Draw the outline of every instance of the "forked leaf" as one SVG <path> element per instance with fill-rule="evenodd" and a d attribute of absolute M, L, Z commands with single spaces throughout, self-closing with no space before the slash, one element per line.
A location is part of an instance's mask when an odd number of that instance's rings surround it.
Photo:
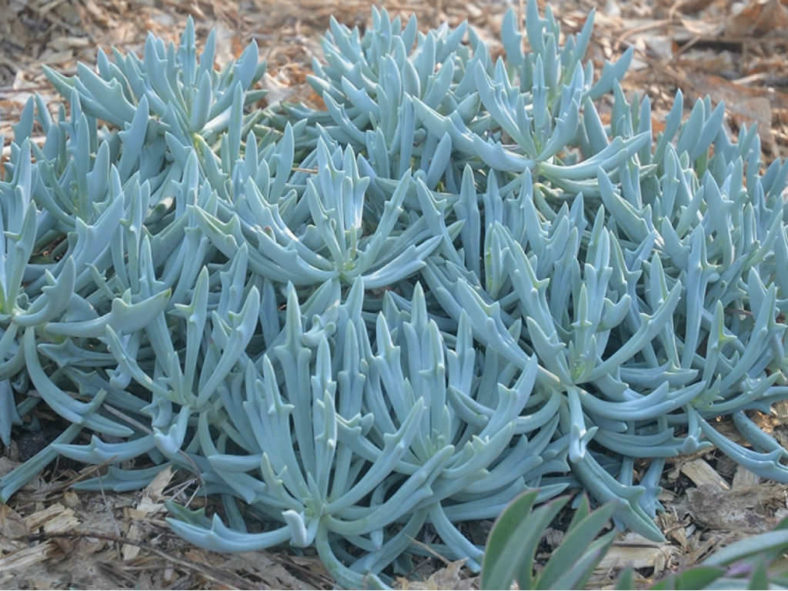
<path fill-rule="evenodd" d="M 784 366 L 788 327 L 782 318 L 788 298 L 788 210 L 781 196 L 788 182 L 788 162 L 763 166 L 757 130 L 742 125 L 737 139 L 728 135 L 722 106 L 698 100 L 685 124 L 680 93 L 657 142 L 650 100 L 628 97 L 619 83 L 634 55 L 631 47 L 598 75 L 582 58 L 590 39 L 592 15 L 578 36 L 564 36 L 553 13 L 528 0 L 524 23 L 509 10 L 501 28 L 506 57 L 494 61 L 486 44 L 467 24 L 419 32 L 418 24 L 373 8 L 371 26 L 351 29 L 332 19 L 310 82 L 326 103 L 319 108 L 273 101 L 261 108 L 259 48 L 253 41 L 236 61 L 216 65 L 216 35 L 210 33 L 198 61 L 194 23 L 189 19 L 178 47 L 150 34 L 141 55 L 98 52 L 97 69 L 80 64 L 72 77 L 45 70 L 67 102 L 54 117 L 41 97 L 28 101 L 3 156 L 0 186 L 0 440 L 8 443 L 16 423 L 57 413 L 68 425 L 57 442 L 0 480 L 3 500 L 26 483 L 59 453 L 109 467 L 76 487 L 130 491 L 147 485 L 164 463 L 184 471 L 221 505 L 213 521 L 173 508 L 173 529 L 211 550 L 241 551 L 287 542 L 314 548 L 339 586 L 384 585 L 382 571 L 403 565 L 427 530 L 441 555 L 482 571 L 483 587 L 582 587 L 610 544 L 614 532 L 598 536 L 610 518 L 656 541 L 664 538 L 654 519 L 665 461 L 712 444 L 759 476 L 788 482 L 787 450 L 746 414 L 788 398 Z M 788 543 L 788 520 L 771 533 L 737 543 L 663 585 L 682 586 L 763 584 Z M 535 579 L 534 559 L 544 531 L 568 499 L 555 496 L 579 484 L 585 491 L 561 544 Z M 486 554 L 461 523 L 497 518 Z M 729 415 L 741 438 L 735 442 L 713 424 Z M 72 443 L 80 429 L 113 437 Z M 122 469 L 140 457 L 145 469 Z"/>

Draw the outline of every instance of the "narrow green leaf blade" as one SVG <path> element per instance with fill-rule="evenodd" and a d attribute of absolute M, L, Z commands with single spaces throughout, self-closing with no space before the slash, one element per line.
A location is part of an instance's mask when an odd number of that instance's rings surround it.
<path fill-rule="evenodd" d="M 570 529 L 559 547 L 555 550 L 536 583 L 536 588 L 541 589 L 553 588 L 554 584 L 576 565 L 584 561 L 586 552 L 593 541 L 609 521 L 615 509 L 614 503 L 609 503 L 589 514 L 578 522 L 573 521 Z M 589 503 L 584 498 L 585 509 Z M 606 536 L 610 540 L 612 544 L 612 536 Z M 581 503 L 581 511 L 584 510 Z M 601 561 L 601 555 L 597 558 Z M 593 563 L 590 569 L 593 570 Z"/>

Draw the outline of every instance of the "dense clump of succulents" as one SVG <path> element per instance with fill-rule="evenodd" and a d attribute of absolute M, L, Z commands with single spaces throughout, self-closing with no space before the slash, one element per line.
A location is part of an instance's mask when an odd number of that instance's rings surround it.
<path fill-rule="evenodd" d="M 150 36 L 143 56 L 99 53 L 97 72 L 81 65 L 73 78 L 48 72 L 71 107 L 52 120 L 40 98 L 29 103 L 15 129 L 0 192 L 0 439 L 8 444 L 12 427 L 42 404 L 71 424 L 51 445 L 0 481 L 4 501 L 58 455 L 110 467 L 79 487 L 129 490 L 145 486 L 165 463 L 196 475 L 202 491 L 223 503 L 223 518 L 170 505 L 175 532 L 215 551 L 253 550 L 285 543 L 315 548 L 339 583 L 355 587 L 382 583 L 380 571 L 423 549 L 422 538 L 447 558 L 465 557 L 477 569 L 484 551 L 461 524 L 495 517 L 520 491 L 539 486 L 542 500 L 579 485 L 598 502 L 615 501 L 617 521 L 655 539 L 658 484 L 666 459 L 713 444 L 758 475 L 788 482 L 785 450 L 746 415 L 787 398 L 785 313 L 788 306 L 788 235 L 784 192 L 788 164 L 778 161 L 761 172 L 759 139 L 752 127 L 733 142 L 723 127 L 723 108 L 701 100 L 683 124 L 680 93 L 661 133 L 654 135 L 648 98 L 627 100 L 619 85 L 632 53 L 605 67 L 598 79 L 583 60 L 593 20 L 560 47 L 558 25 L 549 11 L 542 18 L 532 0 L 524 20 L 530 51 L 525 52 L 513 12 L 505 17 L 502 36 L 506 59 L 493 61 L 484 43 L 466 25 L 420 33 L 414 17 L 406 23 L 377 10 L 365 35 L 332 22 L 311 83 L 324 99 L 325 110 L 296 106 L 260 110 L 255 85 L 264 72 L 254 44 L 224 70 L 215 71 L 212 36 L 198 58 L 191 23 L 177 48 Z M 714 424 L 729 415 L 749 446 L 731 441 Z M 608 126 L 596 110 L 603 96 L 613 104 Z M 46 139 L 40 147 L 31 138 L 36 124 Z"/>

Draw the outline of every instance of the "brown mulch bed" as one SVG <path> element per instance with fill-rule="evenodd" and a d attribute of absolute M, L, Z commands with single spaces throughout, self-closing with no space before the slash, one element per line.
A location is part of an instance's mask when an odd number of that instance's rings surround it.
<path fill-rule="evenodd" d="M 75 493 L 68 486 L 96 469 L 57 463 L 0 508 L 0 588 L 332 588 L 332 581 L 313 553 L 286 551 L 220 555 L 192 547 L 168 530 L 164 499 L 183 499 L 190 489 L 187 475 L 165 471 L 146 490 L 130 493 Z M 286 4 L 268 0 L 242 0 L 235 4 L 177 0 L 0 0 L 0 134 L 9 137 L 12 125 L 31 93 L 40 93 L 54 105 L 55 94 L 42 73 L 42 64 L 71 74 L 80 60 L 93 65 L 97 47 L 141 52 L 147 30 L 175 42 L 189 14 L 193 16 L 200 41 L 213 27 L 217 32 L 217 61 L 221 63 L 236 57 L 253 38 L 270 67 L 264 82 L 274 99 L 319 101 L 305 81 L 312 55 L 319 55 L 319 38 L 332 15 L 345 24 L 364 26 L 370 14 L 368 1 L 304 0 Z M 678 88 L 686 95 L 685 106 L 704 96 L 726 103 L 728 128 L 735 134 L 740 125 L 758 123 L 765 161 L 788 156 L 788 0 L 749 0 L 735 4 L 719 0 L 609 0 L 599 5 L 590 56 L 600 68 L 603 59 L 615 59 L 627 46 L 634 45 L 636 59 L 625 81 L 625 91 L 647 93 L 653 101 L 654 129 L 658 131 Z M 762 481 L 713 451 L 672 461 L 665 472 L 662 498 L 666 510 L 658 520 L 669 542 L 659 545 L 630 534 L 620 536 L 592 583 L 595 587 L 609 585 L 618 568 L 630 562 L 638 568 L 641 583 L 677 568 L 695 564 L 717 548 L 743 536 L 769 529 L 787 513 L 788 486 Z M 423 28 L 468 20 L 498 52 L 498 35 L 506 4 L 495 0 L 472 0 L 468 2 L 403 0 L 382 3 L 394 13 L 416 13 Z M 425 562 L 399 585 L 404 588 L 467 588 L 477 583 L 458 563 L 444 565 L 438 559 Z M 578 31 L 594 1 L 556 0 L 550 3 L 565 32 Z M 760 416 L 760 423 L 784 444 L 788 444 L 788 405 L 781 405 L 772 416 Z M 41 444 L 19 439 L 0 456 L 0 474 L 6 473 L 30 452 L 25 447 Z M 544 544 L 546 553 L 560 539 L 561 531 L 553 530 Z"/>

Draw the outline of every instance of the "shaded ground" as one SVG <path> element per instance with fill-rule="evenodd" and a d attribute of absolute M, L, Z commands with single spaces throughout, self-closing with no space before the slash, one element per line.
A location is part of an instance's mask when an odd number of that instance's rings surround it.
<path fill-rule="evenodd" d="M 68 486 L 93 472 L 60 462 L 0 508 L 0 588 L 331 588 L 332 583 L 319 561 L 311 553 L 272 552 L 220 555 L 193 548 L 170 532 L 165 522 L 164 499 L 186 500 L 187 475 L 165 472 L 145 491 L 124 494 L 74 493 Z M 212 27 L 217 30 L 217 62 L 225 62 L 238 55 L 249 40 L 256 39 L 270 68 L 265 83 L 273 99 L 319 101 L 304 81 L 312 55 L 319 55 L 319 37 L 333 14 L 345 24 L 363 26 L 369 15 L 369 2 L 306 0 L 287 5 L 265 0 L 244 0 L 235 4 L 172 0 L 0 0 L 0 135 L 6 135 L 31 92 L 55 97 L 40 68 L 43 63 L 66 73 L 74 72 L 76 60 L 94 64 L 96 47 L 141 51 L 147 30 L 175 41 L 190 13 L 194 18 L 201 41 Z M 765 160 L 788 156 L 788 0 L 749 0 L 735 4 L 716 0 L 640 0 L 632 2 L 609 0 L 599 5 L 590 57 L 598 64 L 618 56 L 629 44 L 636 47 L 636 60 L 625 81 L 625 90 L 646 92 L 653 100 L 654 128 L 657 132 L 678 88 L 691 100 L 707 95 L 727 105 L 727 126 L 734 133 L 742 123 L 759 124 Z M 609 584 L 618 567 L 632 562 L 644 581 L 699 561 L 715 549 L 738 538 L 768 529 L 786 513 L 787 486 L 764 482 L 714 451 L 673 461 L 665 471 L 661 526 L 669 542 L 658 545 L 633 535 L 621 536 L 592 582 L 595 587 Z M 411 2 L 384 2 L 391 12 L 416 13 L 423 27 L 468 19 L 499 53 L 498 34 L 506 3 L 494 0 Z M 443 565 L 437 558 L 420 564 L 400 585 L 406 588 L 466 588 L 476 583 L 458 564 Z M 595 3 L 582 0 L 556 0 L 551 4 L 565 32 L 576 32 Z M 1 451 L 0 474 L 6 473 L 44 441 L 20 436 L 10 448 Z M 788 405 L 769 416 L 754 417 L 784 445 L 788 443 Z M 561 539 L 560 528 L 550 530 L 542 548 L 546 555 Z"/>

